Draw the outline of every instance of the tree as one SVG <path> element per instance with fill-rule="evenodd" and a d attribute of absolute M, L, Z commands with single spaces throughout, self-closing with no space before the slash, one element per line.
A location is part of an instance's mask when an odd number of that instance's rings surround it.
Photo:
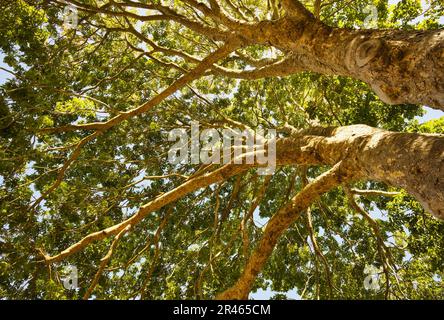
<path fill-rule="evenodd" d="M 0 233 L 1 263 L 1 295 L 8 298 L 196 298 L 243 299 L 260 287 L 282 292 L 295 288 L 302 298 L 443 298 L 444 216 L 444 118 L 420 125 L 414 117 L 422 114 L 421 104 L 444 111 L 444 33 L 439 21 L 444 10 L 442 1 L 432 1 L 425 10 L 418 1 L 402 0 L 394 6 L 383 0 L 367 1 L 228 0 L 134 1 L 63 0 L 39 1 L 18 0 L 2 3 L 0 44 L 11 79 L 2 85 L 0 187 L 2 226 Z M 167 134 L 176 128 L 189 133 L 198 121 L 200 129 L 277 130 L 275 173 L 261 176 L 259 160 L 247 164 L 248 151 L 229 149 L 238 159 L 225 164 L 173 163 L 167 159 L 172 146 Z M 64 267 L 77 266 L 79 291 L 63 288 Z M 376 277 L 383 288 L 365 286 L 366 276 Z M 374 29 L 363 29 L 370 11 L 379 15 L 372 20 Z M 261 135 L 269 156 L 273 138 Z"/>

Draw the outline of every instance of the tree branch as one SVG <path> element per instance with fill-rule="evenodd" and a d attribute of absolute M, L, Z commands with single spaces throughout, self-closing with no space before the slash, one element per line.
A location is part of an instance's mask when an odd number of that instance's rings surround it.
<path fill-rule="evenodd" d="M 58 172 L 56 180 L 46 191 L 41 194 L 41 196 L 34 201 L 29 208 L 31 210 L 37 207 L 46 197 L 48 195 L 55 190 L 56 190 L 63 180 L 64 176 L 66 172 L 70 166 L 79 156 L 81 152 L 82 147 L 95 138 L 100 135 L 100 132 L 96 132 L 91 134 L 84 138 L 78 143 L 68 159 L 65 162 Z"/>
<path fill-rule="evenodd" d="M 130 230 L 131 226 L 132 225 L 128 225 L 116 235 L 107 253 L 101 260 L 99 268 L 96 274 L 95 275 L 93 280 L 83 297 L 83 300 L 88 300 L 90 296 L 97 284 L 107 264 L 111 258 L 114 251 L 117 246 L 118 242 L 123 235 Z"/>
<path fill-rule="evenodd" d="M 392 197 L 396 196 L 400 194 L 400 192 L 391 192 L 379 190 L 365 190 L 355 189 L 353 188 L 349 191 L 353 194 L 365 196 L 381 196 Z"/>
<path fill-rule="evenodd" d="M 158 197 L 141 207 L 137 213 L 120 223 L 97 232 L 91 233 L 76 243 L 54 256 L 45 256 L 46 263 L 51 263 L 58 262 L 80 251 L 91 243 L 108 237 L 117 234 L 129 225 L 135 225 L 145 218 L 148 214 L 161 208 L 168 204 L 177 200 L 189 193 L 208 185 L 227 179 L 232 176 L 236 175 L 248 169 L 252 165 L 238 165 L 228 164 L 212 172 L 189 180 L 178 187 Z"/>
<path fill-rule="evenodd" d="M 247 299 L 249 293 L 257 276 L 262 269 L 270 255 L 271 255 L 276 244 L 282 233 L 293 223 L 298 219 L 303 211 L 307 209 L 309 205 L 324 193 L 344 182 L 352 178 L 351 176 L 346 177 L 342 171 L 342 163 L 337 163 L 332 169 L 321 175 L 305 187 L 293 198 L 289 204 L 279 210 L 268 222 L 261 240 L 254 252 L 251 256 L 241 276 L 232 287 L 217 295 L 215 299 Z"/>
<path fill-rule="evenodd" d="M 231 40 L 204 59 L 203 59 L 201 63 L 192 70 L 178 79 L 166 89 L 145 103 L 133 109 L 121 113 L 105 122 L 99 122 L 76 125 L 70 125 L 54 128 L 45 128 L 40 130 L 40 132 L 47 133 L 51 133 L 64 132 L 76 130 L 94 130 L 103 132 L 113 127 L 130 118 L 146 112 L 163 101 L 172 94 L 200 76 L 216 62 L 225 57 L 239 46 L 239 42 L 238 39 L 231 39 Z"/>

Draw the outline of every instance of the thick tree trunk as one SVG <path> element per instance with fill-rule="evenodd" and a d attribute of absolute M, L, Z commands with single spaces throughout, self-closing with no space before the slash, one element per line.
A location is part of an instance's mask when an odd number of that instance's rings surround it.
<path fill-rule="evenodd" d="M 349 76 L 368 83 L 381 100 L 389 104 L 409 103 L 426 105 L 444 110 L 444 30 L 415 31 L 387 30 L 349 30 L 332 28 L 315 24 L 312 28 L 303 33 L 303 47 L 294 42 L 292 51 L 297 54 L 301 54 L 300 60 L 305 63 L 307 68 L 311 66 L 316 66 L 317 71 L 326 74 L 335 74 Z M 303 55 L 307 55 L 306 62 Z"/>
<path fill-rule="evenodd" d="M 278 144 L 278 159 L 281 164 L 310 163 L 336 164 L 331 170 L 318 177 L 303 189 L 286 205 L 277 212 L 269 221 L 262 237 L 246 265 L 242 274 L 233 286 L 217 295 L 215 299 L 246 299 L 252 287 L 257 276 L 263 268 L 283 232 L 310 206 L 312 202 L 322 194 L 341 184 L 348 183 L 354 180 L 361 179 L 382 181 L 394 186 L 403 187 L 418 199 L 428 211 L 438 218 L 444 219 L 444 136 L 407 133 L 397 133 L 373 128 L 363 125 L 334 128 L 313 128 L 303 132 L 296 132 L 292 137 L 280 140 Z"/>
<path fill-rule="evenodd" d="M 413 134 L 410 134 L 379 131 L 374 133 L 371 137 L 364 138 L 366 145 L 359 157 L 361 166 L 361 170 L 369 180 L 373 180 L 382 181 L 390 185 L 400 187 L 405 189 L 421 203 L 425 209 L 439 219 L 444 219 L 444 137 L 440 136 Z"/>
<path fill-rule="evenodd" d="M 243 33 L 247 37 L 254 43 L 259 43 L 272 45 L 285 52 L 292 54 L 291 63 L 288 67 L 288 74 L 303 71 L 310 71 L 324 74 L 349 76 L 368 83 L 381 100 L 389 104 L 400 104 L 405 103 L 425 105 L 439 109 L 444 110 L 444 30 L 411 31 L 399 30 L 354 30 L 329 27 L 313 17 L 309 12 L 305 12 L 301 15 L 288 16 L 276 21 L 264 21 L 254 28 Z"/>
<path fill-rule="evenodd" d="M 423 205 L 425 209 L 439 219 L 444 219 L 444 136 L 424 134 L 392 132 L 363 125 L 353 125 L 339 128 L 313 128 L 288 140 L 285 149 L 281 149 L 284 154 L 277 153 L 282 161 L 290 163 L 313 163 L 316 158 L 318 163 L 333 165 L 341 161 L 346 161 L 347 165 L 343 168 L 357 179 L 385 182 L 389 185 L 403 188 L 411 194 Z"/>

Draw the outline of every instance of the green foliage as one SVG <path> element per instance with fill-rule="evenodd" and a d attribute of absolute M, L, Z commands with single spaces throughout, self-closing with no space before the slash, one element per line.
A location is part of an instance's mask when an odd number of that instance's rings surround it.
<path fill-rule="evenodd" d="M 179 126 L 188 129 L 192 120 L 199 121 L 203 127 L 214 127 L 226 117 L 245 124 L 254 129 L 280 127 L 286 122 L 300 129 L 315 123 L 326 125 L 366 124 L 391 130 L 430 133 L 444 133 L 444 117 L 421 125 L 413 118 L 423 113 L 420 105 L 387 106 L 365 84 L 350 78 L 304 73 L 284 78 L 270 78 L 254 81 L 238 81 L 215 76 L 202 77 L 151 110 L 105 132 L 83 147 L 80 155 L 66 172 L 60 185 L 35 208 L 29 206 L 55 183 L 58 171 L 73 152 L 73 147 L 89 133 L 82 131 L 43 134 L 39 129 L 70 124 L 103 121 L 146 102 L 180 76 L 178 69 L 159 64 L 156 58 L 188 70 L 192 66 L 183 59 L 156 53 L 151 58 L 131 50 L 130 46 L 144 48 L 140 40 L 132 35 L 104 31 L 95 25 L 117 28 L 123 19 L 79 12 L 81 22 L 76 31 L 63 29 L 63 6 L 47 6 L 44 1 L 2 1 L 0 15 L 0 49 L 15 76 L 0 87 L 0 297 L 10 299 L 80 299 L 85 293 L 113 239 L 97 242 L 49 269 L 41 260 L 41 250 L 51 255 L 57 254 L 88 234 L 116 224 L 129 217 L 142 205 L 181 184 L 185 180 L 177 175 L 162 179 L 147 178 L 175 173 L 192 176 L 199 166 L 187 164 L 175 166 L 166 161 L 171 144 L 167 138 L 168 131 Z M 431 218 L 416 201 L 403 192 L 394 198 L 380 197 L 360 198 L 359 202 L 379 224 L 384 240 L 392 253 L 395 272 L 380 276 L 381 291 L 365 290 L 366 265 L 383 265 L 375 235 L 366 220 L 352 209 L 341 188 L 325 195 L 312 206 L 314 234 L 331 271 L 332 292 L 324 264 L 314 250 L 305 216 L 284 233 L 265 268 L 258 278 L 255 287 L 277 291 L 275 299 L 286 298 L 285 292 L 295 289 L 302 298 L 380 299 L 385 297 L 385 281 L 390 283 L 390 298 L 443 299 L 444 224 Z M 239 225 L 253 203 L 264 180 L 254 169 L 241 176 L 238 193 L 233 199 L 237 177 L 192 193 L 148 216 L 121 239 L 93 293 L 94 298 L 196 299 L 209 298 L 233 284 L 242 271 L 245 259 Z M 419 1 L 403 1 L 391 7 L 387 1 L 327 1 L 320 14 L 326 23 L 343 27 L 362 26 L 367 15 L 363 10 L 368 4 L 378 7 L 378 28 L 438 28 L 443 9 L 441 1 L 435 1 L 425 20 L 418 23 L 413 21 L 422 11 Z M 263 225 L 288 199 L 302 188 L 300 168 L 282 167 L 271 179 L 247 229 L 252 249 L 263 233 Z M 141 32 L 160 45 L 203 58 L 215 44 L 178 24 L 154 21 L 140 25 Z M 66 290 L 63 286 L 63 269 L 70 265 L 78 266 L 79 290 Z M 242 2 L 261 19 L 266 17 L 266 1 L 247 0 Z M 244 52 L 257 59 L 269 54 L 268 47 L 252 46 Z M 355 187 L 388 190 L 386 185 L 361 181 Z M 314 167 L 308 169 L 308 179 L 317 176 L 326 168 Z M 245 64 L 227 59 L 223 66 L 245 68 Z M 167 214 L 167 221 L 155 242 L 155 234 Z M 214 227 L 215 208 L 221 230 L 218 234 Z M 177 7 L 186 13 L 182 1 L 175 1 Z M 313 1 L 305 1 L 309 8 Z"/>

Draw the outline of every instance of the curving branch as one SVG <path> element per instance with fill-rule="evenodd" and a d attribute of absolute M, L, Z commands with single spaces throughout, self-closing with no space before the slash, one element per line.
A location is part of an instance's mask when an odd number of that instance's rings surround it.
<path fill-rule="evenodd" d="M 221 300 L 230 299 L 247 299 L 256 278 L 272 253 L 274 248 L 283 232 L 293 224 L 310 205 L 315 200 L 325 193 L 344 182 L 353 178 L 353 176 L 348 176 L 343 172 L 342 163 L 339 163 L 331 169 L 317 178 L 306 186 L 291 200 L 289 204 L 279 210 L 268 222 L 263 235 L 256 249 L 249 259 L 241 276 L 232 287 L 217 295 L 216 298 Z"/>
<path fill-rule="evenodd" d="M 218 65 L 214 65 L 211 73 L 231 78 L 243 79 L 248 80 L 255 80 L 268 77 L 287 76 L 292 73 L 296 73 L 304 70 L 297 64 L 297 60 L 292 56 L 290 56 L 283 59 L 268 65 L 251 70 L 235 70 L 226 68 Z"/>
<path fill-rule="evenodd" d="M 351 188 L 350 191 L 352 194 L 364 196 L 377 196 L 394 197 L 400 194 L 400 192 L 393 192 L 378 190 L 363 190 Z"/>
<path fill-rule="evenodd" d="M 151 241 L 151 238 L 145 248 L 142 250 L 143 253 L 144 249 L 149 249 L 151 245 L 155 246 L 154 256 L 152 260 L 146 277 L 144 280 L 140 290 L 141 299 L 145 298 L 147 294 L 147 287 L 151 279 L 153 273 L 155 269 L 156 265 L 160 252 L 160 247 L 159 242 L 161 234 L 163 230 L 167 224 L 171 215 L 173 207 L 168 208 Z"/>
<path fill-rule="evenodd" d="M 98 270 L 95 275 L 92 282 L 89 287 L 85 293 L 83 297 L 83 300 L 88 300 L 93 291 L 97 284 L 105 268 L 112 256 L 114 251 L 117 246 L 118 242 L 122 236 L 130 230 L 131 226 L 132 225 L 128 225 L 116 235 L 107 253 L 101 260 Z"/>
<path fill-rule="evenodd" d="M 320 258 L 323 264 L 325 269 L 329 292 L 330 297 L 334 296 L 333 295 L 333 288 L 334 286 L 332 280 L 333 276 L 331 271 L 330 266 L 325 256 L 319 246 L 316 237 L 313 225 L 311 210 L 311 207 L 308 207 L 305 213 L 307 220 L 307 226 L 309 231 L 309 235 L 315 254 L 315 259 Z M 301 178 L 304 186 L 310 183 L 309 182 L 307 176 L 307 168 L 303 166 L 302 171 Z"/>
<path fill-rule="evenodd" d="M 207 57 L 197 66 L 174 82 L 170 86 L 147 102 L 133 109 L 121 113 L 105 122 L 98 122 L 75 125 L 70 125 L 53 128 L 44 128 L 39 131 L 43 133 L 51 133 L 64 132 L 78 130 L 94 130 L 104 132 L 126 120 L 146 112 L 163 101 L 176 91 L 181 89 L 189 83 L 204 74 L 207 69 L 211 68 L 214 63 L 225 57 L 240 45 L 239 39 L 233 38 L 225 44 Z"/>
<path fill-rule="evenodd" d="M 80 155 L 82 147 L 100 135 L 100 132 L 96 132 L 89 135 L 81 140 L 75 147 L 69 158 L 65 162 L 62 167 L 58 171 L 56 180 L 46 191 L 42 193 L 40 197 L 35 200 L 30 206 L 29 209 L 33 209 L 37 207 L 48 195 L 58 188 L 58 187 L 62 182 L 66 172 L 70 166 Z"/>
<path fill-rule="evenodd" d="M 263 182 L 254 199 L 248 211 L 245 211 L 243 218 L 240 225 L 240 229 L 242 233 L 243 247 L 243 254 L 246 264 L 248 261 L 249 254 L 250 248 L 250 240 L 248 234 L 248 223 L 253 217 L 254 212 L 259 205 L 265 195 L 266 190 L 271 180 L 272 176 L 273 175 L 269 175 L 264 178 L 264 182 Z"/>
<path fill-rule="evenodd" d="M 389 248 L 385 245 L 384 238 L 379 227 L 378 223 L 371 217 L 369 213 L 365 210 L 357 203 L 355 199 L 353 190 L 346 186 L 344 190 L 351 205 L 352 209 L 361 214 L 370 226 L 374 234 L 377 241 L 377 247 L 383 267 L 383 271 L 385 275 L 386 279 L 386 283 L 385 298 L 388 299 L 390 294 L 390 270 L 392 271 L 401 292 L 403 291 L 401 288 L 397 274 L 396 265 L 394 262 L 393 257 Z"/>

